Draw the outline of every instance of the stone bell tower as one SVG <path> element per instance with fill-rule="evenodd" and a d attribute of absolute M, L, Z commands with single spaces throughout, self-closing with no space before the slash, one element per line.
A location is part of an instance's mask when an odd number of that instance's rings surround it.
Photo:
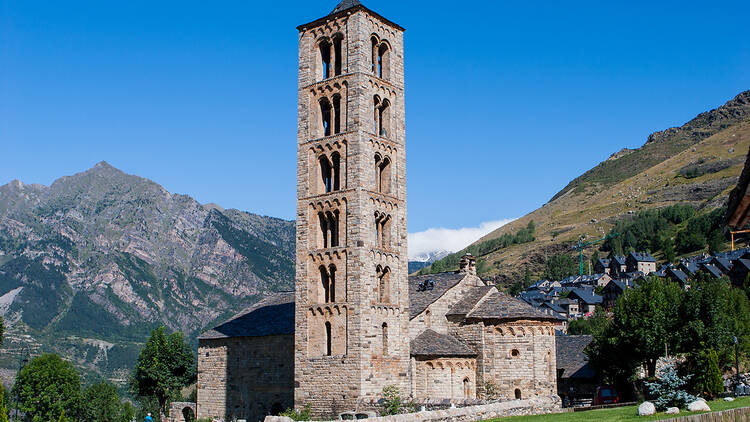
<path fill-rule="evenodd" d="M 367 409 L 377 399 L 385 386 L 396 385 L 404 392 L 409 392 L 409 362 L 406 198 L 403 29 L 354 0 L 343 0 L 329 15 L 299 27 L 298 166 L 295 319 L 295 408 L 311 404 L 315 416 L 330 416 L 342 411 Z"/>

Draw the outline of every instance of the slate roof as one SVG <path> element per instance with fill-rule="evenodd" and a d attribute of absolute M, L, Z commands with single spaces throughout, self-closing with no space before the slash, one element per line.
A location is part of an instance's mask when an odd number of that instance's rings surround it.
<path fill-rule="evenodd" d="M 559 306 L 551 302 L 547 301 L 542 303 L 541 307 L 545 307 L 559 314 L 564 314 L 565 310 Z"/>
<path fill-rule="evenodd" d="M 589 366 L 587 357 L 584 353 L 584 349 L 592 342 L 592 336 L 588 335 L 565 335 L 563 336 L 556 336 L 556 360 L 558 375 L 562 369 L 561 378 L 581 378 L 586 379 L 595 377 L 595 371 Z"/>
<path fill-rule="evenodd" d="M 617 286 L 623 292 L 627 289 L 627 285 L 623 282 L 622 281 L 613 279 L 606 285 L 605 285 L 604 289 L 613 289 Z M 612 287 L 609 286 L 612 285 Z"/>
<path fill-rule="evenodd" d="M 750 260 L 741 258 L 734 261 L 734 263 L 733 267 L 739 266 L 743 267 L 747 270 L 750 271 Z"/>
<path fill-rule="evenodd" d="M 257 337 L 273 335 L 294 334 L 294 292 L 280 292 L 267 297 L 251 307 L 242 311 L 227 321 L 218 326 L 203 333 L 198 339 L 203 340 L 240 337 Z"/>
<path fill-rule="evenodd" d="M 614 255 L 613 257 L 612 255 L 611 263 L 613 262 L 622 266 L 622 265 L 626 265 L 626 257 L 624 256 L 620 256 Z"/>
<path fill-rule="evenodd" d="M 481 301 L 467 316 L 467 318 L 490 319 L 532 319 L 555 320 L 560 318 L 546 313 L 524 302 L 505 293 L 495 291 Z"/>
<path fill-rule="evenodd" d="M 421 356 L 425 357 L 436 356 L 446 357 L 451 356 L 472 357 L 477 356 L 477 353 L 454 337 L 438 333 L 432 330 L 428 329 L 411 341 L 410 346 L 410 352 L 412 356 Z"/>
<path fill-rule="evenodd" d="M 361 5 L 361 2 L 358 0 L 343 0 L 338 4 L 330 14 L 332 15 Z"/>
<path fill-rule="evenodd" d="M 493 286 L 482 286 L 480 287 L 474 287 L 467 291 L 460 301 L 459 301 L 448 311 L 446 315 L 467 315 L 477 304 L 483 298 L 489 293 L 494 290 L 498 290 Z"/>
<path fill-rule="evenodd" d="M 577 288 L 573 289 L 568 297 L 575 296 L 583 302 L 590 305 L 593 304 L 602 304 L 602 296 L 595 294 L 592 289 L 585 289 Z"/>
<path fill-rule="evenodd" d="M 598 260 L 598 264 L 599 264 L 605 268 L 609 267 L 610 261 L 609 259 L 605 258 L 599 258 Z"/>
<path fill-rule="evenodd" d="M 723 275 L 721 271 L 715 266 L 711 264 L 704 264 L 706 263 L 700 265 L 700 270 L 704 271 L 708 273 L 712 276 L 716 278 L 718 278 L 722 276 Z"/>
<path fill-rule="evenodd" d="M 731 261 L 728 259 L 723 257 L 715 256 L 711 261 L 711 263 L 721 270 L 721 271 L 725 273 L 730 271 L 732 266 Z"/>
<path fill-rule="evenodd" d="M 671 268 L 667 270 L 667 275 L 680 283 L 685 284 L 688 280 L 688 276 L 682 270 L 673 268 Z"/>
<path fill-rule="evenodd" d="M 451 288 L 456 285 L 467 276 L 467 273 L 455 272 L 446 272 L 437 274 L 414 276 L 408 277 L 410 306 L 410 319 L 415 317 L 425 310 L 428 306 L 436 301 Z M 427 280 L 434 280 L 434 286 L 431 290 L 419 291 L 419 284 Z"/>
<path fill-rule="evenodd" d="M 698 265 L 696 261 L 683 261 L 682 263 L 682 267 L 686 272 L 691 274 L 691 275 L 695 274 L 698 270 L 699 269 Z"/>
<path fill-rule="evenodd" d="M 655 258 L 649 253 L 645 252 L 631 252 L 628 256 L 638 262 L 656 262 Z"/>

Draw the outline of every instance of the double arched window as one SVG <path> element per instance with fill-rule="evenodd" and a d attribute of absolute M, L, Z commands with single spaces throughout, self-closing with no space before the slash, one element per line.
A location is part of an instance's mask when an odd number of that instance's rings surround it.
<path fill-rule="evenodd" d="M 321 131 L 320 136 L 323 137 L 334 135 L 342 132 L 343 130 L 344 123 L 342 119 L 342 98 L 340 94 L 334 94 L 330 99 L 326 97 L 320 98 L 318 101 L 320 109 L 321 125 L 320 127 Z"/>
<path fill-rule="evenodd" d="M 385 155 L 385 157 L 375 153 L 374 161 L 375 159 L 375 191 L 382 193 L 390 193 L 391 189 L 391 159 Z"/>
<path fill-rule="evenodd" d="M 324 38 L 318 41 L 317 46 L 319 54 L 317 63 L 318 65 L 317 79 L 322 80 L 341 75 L 343 71 L 343 35 L 339 33 L 330 38 Z"/>
<path fill-rule="evenodd" d="M 376 211 L 375 214 L 375 225 L 376 247 L 383 249 L 389 249 L 390 245 L 391 216 L 387 214 Z"/>
<path fill-rule="evenodd" d="M 328 268 L 321 266 L 319 268 L 321 283 L 321 287 L 319 291 L 319 302 L 324 303 L 332 303 L 336 301 L 336 267 L 333 265 L 329 265 Z"/>
<path fill-rule="evenodd" d="M 333 211 L 319 212 L 318 215 L 321 233 L 321 238 L 320 247 L 322 248 L 339 247 L 339 226 L 340 218 L 338 210 L 331 210 Z"/>
<path fill-rule="evenodd" d="M 372 73 L 382 79 L 390 79 L 390 58 L 391 48 L 387 41 L 381 40 L 374 33 L 371 37 L 372 55 Z"/>
<path fill-rule="evenodd" d="M 391 102 L 387 99 L 381 99 L 377 94 L 373 98 L 373 130 L 376 135 L 385 138 L 389 138 L 391 133 L 390 116 L 390 108 Z"/>
<path fill-rule="evenodd" d="M 322 180 L 322 188 L 320 193 L 328 193 L 340 190 L 340 179 L 341 157 L 338 152 L 333 152 L 330 157 L 322 155 L 318 158 L 320 169 L 320 173 Z"/>

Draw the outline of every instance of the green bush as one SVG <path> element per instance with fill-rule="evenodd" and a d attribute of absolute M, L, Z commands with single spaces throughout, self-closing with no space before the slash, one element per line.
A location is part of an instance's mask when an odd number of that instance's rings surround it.
<path fill-rule="evenodd" d="M 280 413 L 279 416 L 283 416 L 288 417 L 295 421 L 311 421 L 311 404 L 306 404 L 303 409 L 299 411 L 295 409 L 288 409 L 285 411 Z"/>
<path fill-rule="evenodd" d="M 401 397 L 399 388 L 394 385 L 385 386 L 382 392 L 383 399 L 381 403 L 381 415 L 383 416 L 394 415 L 402 413 L 406 407 L 405 403 Z"/>
<path fill-rule="evenodd" d="M 719 394 L 724 391 L 721 373 L 718 364 L 718 356 L 715 350 L 711 348 L 701 351 L 698 358 L 698 364 L 696 368 L 698 370 L 697 377 L 697 386 L 698 392 L 707 398 L 711 399 L 715 397 Z"/>

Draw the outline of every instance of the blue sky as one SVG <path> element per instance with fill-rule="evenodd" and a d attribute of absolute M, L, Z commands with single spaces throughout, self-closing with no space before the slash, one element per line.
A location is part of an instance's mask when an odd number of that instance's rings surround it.
<path fill-rule="evenodd" d="M 422 232 L 431 228 L 474 228 L 522 215 L 540 206 L 572 179 L 623 147 L 639 147 L 651 132 L 684 123 L 702 111 L 719 106 L 750 86 L 750 38 L 746 35 L 750 2 L 637 2 L 417 2 L 366 0 L 364 4 L 405 27 L 409 232 Z M 252 2 L 248 1 L 0 1 L 0 184 L 13 180 L 49 184 L 57 177 L 83 171 L 102 159 L 127 172 L 153 179 L 173 192 L 190 194 L 199 201 L 292 219 L 295 207 L 297 26 L 329 13 L 337 1 Z"/>

